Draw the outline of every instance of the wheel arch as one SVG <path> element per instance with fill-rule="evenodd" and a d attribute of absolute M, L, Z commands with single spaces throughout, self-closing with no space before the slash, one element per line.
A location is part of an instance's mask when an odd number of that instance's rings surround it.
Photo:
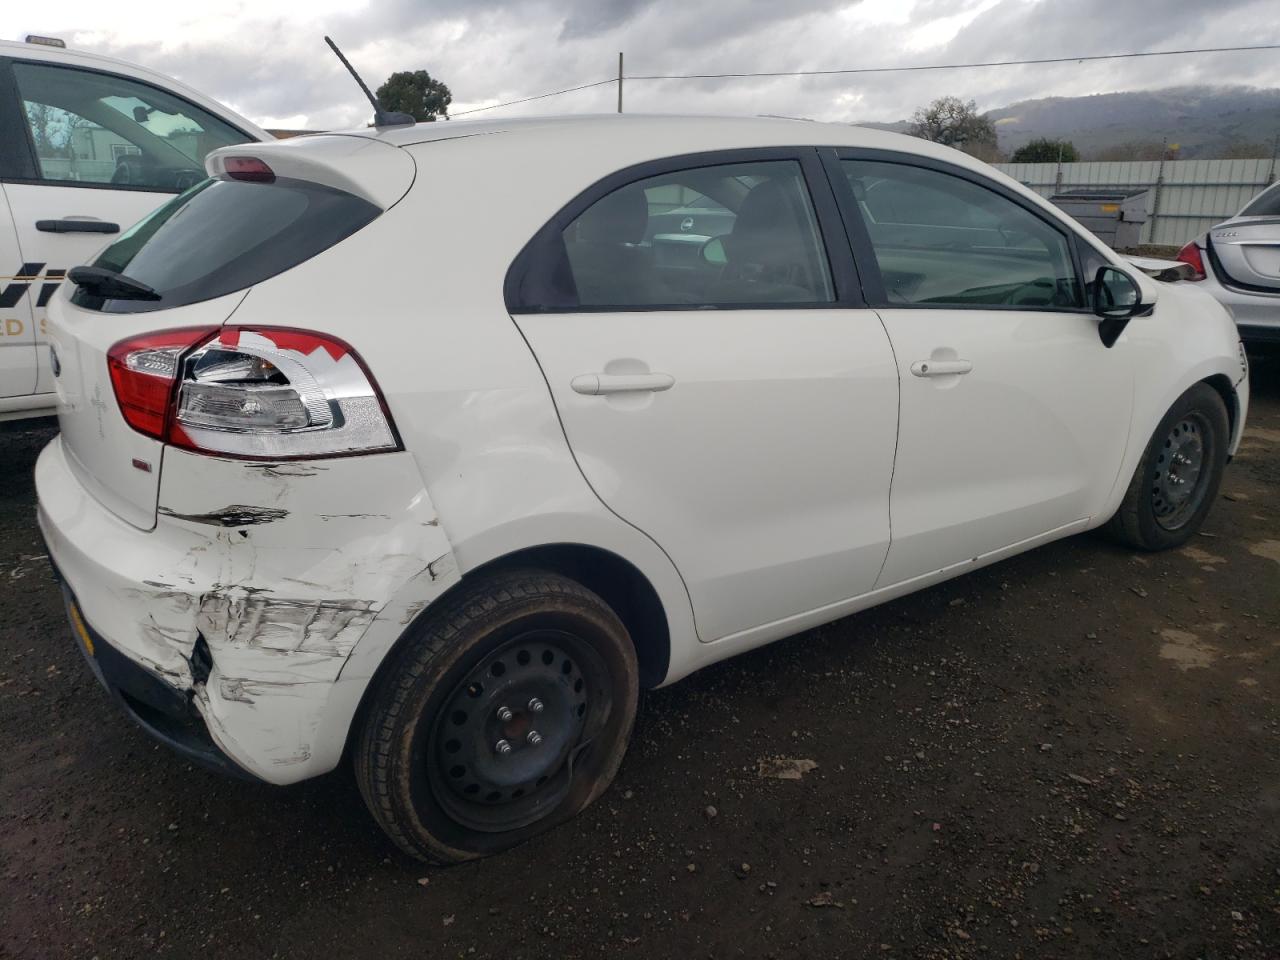
<path fill-rule="evenodd" d="M 382 657 L 373 675 L 365 685 L 347 729 L 344 753 L 349 753 L 382 677 L 398 662 L 397 653 L 412 634 L 418 621 L 458 591 L 493 573 L 517 568 L 536 568 L 572 579 L 598 594 L 617 614 L 627 628 L 636 651 L 642 688 L 658 687 L 667 677 L 671 653 L 671 631 L 667 613 L 658 592 L 648 578 L 635 565 L 612 551 L 583 543 L 554 543 L 522 548 L 492 559 L 468 571 L 410 622 Z"/>
<path fill-rule="evenodd" d="M 629 561 L 607 549 L 580 543 L 560 543 L 528 547 L 496 558 L 467 573 L 449 592 L 490 573 L 521 567 L 534 567 L 572 579 L 598 594 L 617 614 L 627 628 L 635 647 L 640 670 L 640 682 L 643 687 L 657 687 L 666 676 L 670 660 L 670 629 L 666 612 L 658 592 L 643 573 Z"/>
<path fill-rule="evenodd" d="M 1239 397 L 1230 379 L 1222 373 L 1217 373 L 1209 376 L 1200 381 L 1215 390 L 1222 398 L 1227 410 L 1229 426 L 1228 444 L 1232 445 L 1237 434 L 1241 412 Z"/>

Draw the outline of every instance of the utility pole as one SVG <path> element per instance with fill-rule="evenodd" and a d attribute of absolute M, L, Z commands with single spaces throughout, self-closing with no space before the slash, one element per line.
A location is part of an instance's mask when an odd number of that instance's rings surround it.
<path fill-rule="evenodd" d="M 619 51 L 618 56 L 617 93 L 617 111 L 619 114 L 623 113 L 623 82 L 624 78 L 623 69 L 623 52 Z"/>

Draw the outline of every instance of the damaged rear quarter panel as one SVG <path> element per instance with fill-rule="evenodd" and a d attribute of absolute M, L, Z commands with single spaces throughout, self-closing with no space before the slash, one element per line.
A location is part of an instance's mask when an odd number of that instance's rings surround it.
<path fill-rule="evenodd" d="M 213 458 L 170 448 L 164 454 L 156 535 L 179 544 L 171 565 L 128 590 L 138 625 L 134 655 L 144 654 L 177 686 L 190 688 L 216 742 L 241 765 L 271 782 L 289 782 L 331 769 L 342 748 L 316 742 L 331 690 L 355 646 L 379 617 L 402 631 L 410 610 L 422 608 L 459 578 L 450 548 L 412 457 L 403 453 L 289 463 L 259 463 Z M 208 642 L 213 666 L 206 683 L 192 681 L 189 659 L 198 634 Z"/>

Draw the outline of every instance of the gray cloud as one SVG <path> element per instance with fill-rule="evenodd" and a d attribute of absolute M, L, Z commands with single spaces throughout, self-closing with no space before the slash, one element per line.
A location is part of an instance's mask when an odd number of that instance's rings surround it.
<path fill-rule="evenodd" d="M 674 0 L 394 0 L 354 12 L 314 18 L 299 14 L 255 21 L 233 43 L 209 41 L 194 32 L 178 41 L 141 41 L 112 32 L 112 17 L 105 10 L 99 21 L 57 25 L 65 33 L 85 31 L 85 46 L 174 74 L 256 119 L 304 116 L 311 127 L 359 124 L 369 115 L 359 93 L 323 45 L 322 34 L 331 33 L 374 87 L 394 70 L 426 68 L 452 86 L 455 111 L 609 77 L 616 68 L 616 51 L 625 50 L 629 74 L 738 72 L 744 70 L 823 69 L 1109 53 L 1127 50 L 1280 42 L 1280 21 L 1274 15 L 1274 0 L 1072 0 L 1003 0 L 983 10 L 985 0 L 916 0 L 908 24 L 894 22 L 895 5 L 879 0 L 858 4 L 843 0 L 722 0 L 714 4 Z M 710 81 L 632 81 L 626 87 L 627 108 L 638 111 L 796 115 L 837 120 L 896 120 L 937 96 L 952 92 L 990 108 L 1029 98 L 1206 83 L 1280 85 L 1275 52 L 919 73 Z M 612 110 L 614 90 L 606 86 L 487 115 Z M 972 17 L 950 38 L 929 33 Z"/>

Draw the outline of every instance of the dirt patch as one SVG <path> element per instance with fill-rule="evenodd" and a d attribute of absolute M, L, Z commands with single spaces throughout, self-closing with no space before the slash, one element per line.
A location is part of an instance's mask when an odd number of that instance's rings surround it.
<path fill-rule="evenodd" d="M 347 770 L 285 790 L 229 780 L 194 768 L 147 739 L 104 698 L 72 645 L 34 523 L 31 467 L 50 430 L 11 429 L 0 436 L 0 956 L 20 958 L 505 958 L 968 958 L 1225 957 L 1275 960 L 1280 937 L 1280 602 L 1275 563 L 1280 561 L 1280 445 L 1253 442 L 1228 468 L 1228 497 L 1217 502 L 1194 552 L 1134 555 L 1092 536 L 1074 538 L 716 666 L 646 698 L 616 785 L 580 818 L 502 857 L 449 870 L 431 870 L 400 856 L 371 823 Z M 1252 430 L 1280 431 L 1280 367 L 1254 363 Z M 818 764 L 797 781 L 760 777 L 760 757 L 806 758 Z"/>
<path fill-rule="evenodd" d="M 1160 631 L 1165 640 L 1160 649 L 1160 657 L 1172 661 L 1182 670 L 1188 670 L 1209 667 L 1217 657 L 1217 648 L 1205 643 L 1195 634 L 1187 631 L 1169 628 Z"/>
<path fill-rule="evenodd" d="M 1249 552 L 1256 556 L 1264 558 L 1280 564 L 1280 540 L 1267 540 L 1250 544 L 1248 546 Z"/>

